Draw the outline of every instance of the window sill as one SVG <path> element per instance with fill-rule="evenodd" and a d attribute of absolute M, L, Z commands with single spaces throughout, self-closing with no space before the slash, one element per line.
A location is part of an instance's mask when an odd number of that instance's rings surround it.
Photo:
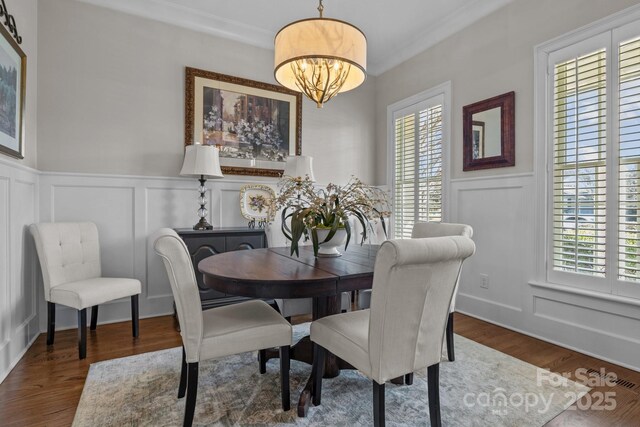
<path fill-rule="evenodd" d="M 640 307 L 640 299 L 638 299 L 610 294 L 563 285 L 537 281 L 529 281 L 529 285 L 534 287 L 572 294 L 594 298 L 618 303 Z"/>

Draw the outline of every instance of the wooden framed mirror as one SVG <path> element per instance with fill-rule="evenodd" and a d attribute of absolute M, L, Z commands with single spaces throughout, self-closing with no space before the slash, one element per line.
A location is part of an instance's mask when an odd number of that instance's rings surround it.
<path fill-rule="evenodd" d="M 468 171 L 511 166 L 515 166 L 515 92 L 510 92 L 463 107 L 463 170 Z"/>

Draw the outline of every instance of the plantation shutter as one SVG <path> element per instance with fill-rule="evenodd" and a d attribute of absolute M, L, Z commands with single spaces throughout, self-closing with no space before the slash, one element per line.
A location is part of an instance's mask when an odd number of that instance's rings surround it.
<path fill-rule="evenodd" d="M 638 259 L 640 255 L 640 201 L 639 197 L 640 177 L 640 37 L 619 44 L 618 62 L 619 74 L 619 153 L 618 184 L 619 191 L 618 230 L 618 280 L 633 281 L 640 281 L 640 263 Z"/>
<path fill-rule="evenodd" d="M 599 49 L 590 53 L 565 60 L 554 65 L 553 156 L 553 199 L 552 203 L 553 217 L 553 270 L 570 272 L 599 277 L 604 277 L 606 273 L 606 140 L 606 117 L 607 113 L 606 90 L 606 49 Z"/>
<path fill-rule="evenodd" d="M 401 111 L 394 119 L 394 144 L 395 148 L 394 177 L 394 200 L 393 213 L 394 234 L 395 238 L 410 238 L 413 226 L 416 221 L 441 221 L 442 217 L 442 104 L 428 105 L 421 103 L 416 108 Z"/>

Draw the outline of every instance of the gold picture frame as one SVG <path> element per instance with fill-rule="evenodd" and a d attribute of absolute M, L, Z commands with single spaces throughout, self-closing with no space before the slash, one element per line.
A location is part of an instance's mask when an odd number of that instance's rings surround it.
<path fill-rule="evenodd" d="M 185 145 L 190 145 L 197 141 L 204 144 L 215 145 L 220 149 L 220 163 L 223 174 L 279 177 L 283 174 L 286 156 L 301 155 L 302 94 L 280 86 L 188 67 L 186 67 L 185 96 Z"/>

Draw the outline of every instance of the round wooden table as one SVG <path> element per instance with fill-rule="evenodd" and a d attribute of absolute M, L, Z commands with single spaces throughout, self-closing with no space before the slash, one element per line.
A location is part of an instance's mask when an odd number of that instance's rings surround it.
<path fill-rule="evenodd" d="M 208 286 L 218 291 L 233 295 L 257 298 L 314 298 L 312 320 L 340 312 L 340 296 L 341 292 L 368 289 L 372 287 L 374 263 L 378 245 L 361 246 L 352 244 L 341 257 L 331 258 L 314 258 L 312 247 L 300 247 L 300 257 L 290 255 L 290 248 L 277 248 L 246 250 L 222 253 L 204 259 L 198 265 L 198 269 L 203 275 L 203 282 Z M 312 345 L 308 336 L 292 346 L 291 358 L 311 364 L 313 357 Z M 328 354 L 325 363 L 324 377 L 336 377 L 341 369 L 353 368 L 340 359 Z M 298 404 L 298 415 L 305 417 L 312 397 L 311 390 L 312 378 L 310 378 L 300 397 Z M 277 357 L 277 351 L 267 351 L 267 358 Z"/>

